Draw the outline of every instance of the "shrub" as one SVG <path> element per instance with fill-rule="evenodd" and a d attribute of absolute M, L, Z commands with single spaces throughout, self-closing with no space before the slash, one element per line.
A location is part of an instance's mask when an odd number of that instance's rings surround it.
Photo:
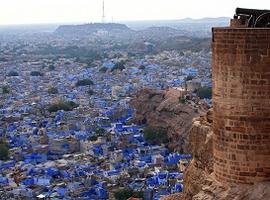
<path fill-rule="evenodd" d="M 43 74 L 41 72 L 37 71 L 33 71 L 29 74 L 32 76 L 43 76 Z"/>
<path fill-rule="evenodd" d="M 7 86 L 2 86 L 1 88 L 2 90 L 3 95 L 4 94 L 8 94 L 10 92 Z"/>
<path fill-rule="evenodd" d="M 114 196 L 116 200 L 126 200 L 131 197 L 138 198 L 143 198 L 143 192 L 138 192 L 128 188 L 123 188 L 125 189 L 120 189 L 114 192 Z"/>
<path fill-rule="evenodd" d="M 144 128 L 144 136 L 147 142 L 152 145 L 157 144 L 167 144 L 169 141 L 167 134 L 164 130 L 158 130 L 157 128 L 153 128 L 153 127 L 148 126 Z"/>
<path fill-rule="evenodd" d="M 193 79 L 194 77 L 190 75 L 188 75 L 185 79 L 185 81 L 189 81 Z"/>
<path fill-rule="evenodd" d="M 106 67 L 102 67 L 102 69 L 101 67 L 99 71 L 104 73 L 107 72 L 108 69 Z"/>
<path fill-rule="evenodd" d="M 72 111 L 74 108 L 78 107 L 78 104 L 74 103 L 76 102 L 70 101 L 66 101 L 68 102 L 62 101 L 49 105 L 48 110 L 50 112 L 56 112 L 60 110 L 68 111 Z"/>
<path fill-rule="evenodd" d="M 87 139 L 91 141 L 93 141 L 91 142 L 97 141 L 98 137 L 95 135 L 91 136 Z"/>
<path fill-rule="evenodd" d="M 179 103 L 186 104 L 187 103 L 187 99 L 185 98 L 183 98 L 179 97 Z"/>
<path fill-rule="evenodd" d="M 140 65 L 139 68 L 139 69 L 144 70 L 146 67 L 144 65 Z"/>
<path fill-rule="evenodd" d="M 96 136 L 101 136 L 105 134 L 106 132 L 106 130 L 102 128 L 98 128 L 95 130 Z"/>
<path fill-rule="evenodd" d="M 93 85 L 94 84 L 92 80 L 88 79 L 85 79 L 77 81 L 76 86 L 76 87 L 85 86 Z"/>
<path fill-rule="evenodd" d="M 55 70 L 55 66 L 54 65 L 50 65 L 49 68 L 50 71 L 54 71 Z"/>
<path fill-rule="evenodd" d="M 113 68 L 112 67 L 111 71 L 118 70 L 120 70 L 121 71 L 125 69 L 125 65 L 124 67 L 125 63 L 124 61 L 119 61 L 121 62 L 117 62 Z"/>
<path fill-rule="evenodd" d="M 9 156 L 9 148 L 7 144 L 5 142 L 1 141 L 0 144 L 0 160 L 7 160 Z"/>
<path fill-rule="evenodd" d="M 180 56 L 184 56 L 185 55 L 183 51 L 180 51 L 179 54 Z"/>
<path fill-rule="evenodd" d="M 88 91 L 87 93 L 91 96 L 94 95 L 94 91 L 91 89 L 89 90 Z"/>
<path fill-rule="evenodd" d="M 206 98 L 211 99 L 212 97 L 212 89 L 207 87 L 202 87 L 194 91 L 197 95 L 198 97 L 202 99 Z"/>
<path fill-rule="evenodd" d="M 48 89 L 48 93 L 51 94 L 58 94 L 58 89 L 55 87 L 51 87 Z"/>
<path fill-rule="evenodd" d="M 14 71 L 11 71 L 6 75 L 11 77 L 12 76 L 19 76 L 18 72 Z"/>

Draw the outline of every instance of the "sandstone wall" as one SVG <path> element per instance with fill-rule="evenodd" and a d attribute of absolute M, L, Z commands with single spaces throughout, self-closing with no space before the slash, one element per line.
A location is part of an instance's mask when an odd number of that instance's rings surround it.
<path fill-rule="evenodd" d="M 220 182 L 253 183 L 260 181 L 270 180 L 270 29 L 232 28 L 215 28 L 213 31 L 213 41 L 212 45 L 213 55 L 213 95 L 214 121 L 213 125 L 214 135 L 214 170 L 215 176 Z"/>
<path fill-rule="evenodd" d="M 270 200 L 270 182 L 265 182 L 257 183 L 253 185 L 241 184 L 237 183 L 223 183 L 216 180 L 213 171 L 213 141 L 212 118 L 212 111 L 210 110 L 207 115 L 194 119 L 193 125 L 189 135 L 190 142 L 193 158 L 186 171 L 184 175 L 184 189 L 183 193 L 179 193 L 164 197 L 162 200 L 233 200 Z"/>

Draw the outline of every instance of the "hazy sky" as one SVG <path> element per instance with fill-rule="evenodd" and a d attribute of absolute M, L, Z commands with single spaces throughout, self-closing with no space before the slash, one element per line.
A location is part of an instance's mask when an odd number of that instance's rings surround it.
<path fill-rule="evenodd" d="M 172 19 L 179 19 L 189 17 L 194 18 L 227 16 L 232 17 L 236 7 L 242 7 L 266 9 L 270 9 L 270 0 L 105 0 L 105 13 L 107 22 L 111 22 L 113 17 L 115 22 L 129 20 L 149 20 Z M 102 11 L 102 0 L 0 0 L 0 24 L 21 24 L 44 23 L 73 22 L 97 22 L 101 21 Z"/>

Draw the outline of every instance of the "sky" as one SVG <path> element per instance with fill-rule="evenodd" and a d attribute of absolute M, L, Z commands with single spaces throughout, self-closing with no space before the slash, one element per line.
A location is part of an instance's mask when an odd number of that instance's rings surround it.
<path fill-rule="evenodd" d="M 270 0 L 105 0 L 105 8 L 106 22 L 136 21 L 139 20 L 160 20 L 189 18 L 218 17 L 232 17 L 236 7 L 264 9 L 270 9 Z M 101 22 L 102 16 L 102 0 L 0 0 L 0 25 L 19 24 L 61 23 L 94 22 Z"/>

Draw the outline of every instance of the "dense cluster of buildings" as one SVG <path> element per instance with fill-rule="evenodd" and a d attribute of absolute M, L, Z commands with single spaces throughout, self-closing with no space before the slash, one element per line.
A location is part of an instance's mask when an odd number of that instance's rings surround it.
<path fill-rule="evenodd" d="M 135 191 L 143 192 L 145 199 L 159 199 L 161 196 L 177 192 L 181 192 L 183 187 L 182 180 L 184 168 L 191 156 L 171 152 L 163 145 L 149 145 L 144 137 L 143 127 L 135 124 L 128 125 L 135 111 L 129 106 L 129 101 L 133 94 L 143 88 L 165 89 L 171 87 L 186 87 L 190 88 L 206 86 L 211 88 L 210 73 L 210 55 L 206 52 L 168 52 L 139 58 L 130 57 L 123 53 L 117 59 L 110 56 L 106 59 L 94 62 L 91 66 L 79 62 L 72 58 L 56 58 L 44 57 L 22 58 L 18 57 L 14 60 L 5 59 L 0 62 L 1 69 L 0 74 L 0 135 L 3 141 L 9 148 L 9 159 L 0 161 L 0 195 L 4 198 L 14 198 L 18 197 L 46 199 L 75 199 L 80 197 L 84 199 L 112 199 L 114 190 L 127 187 Z M 60 102 L 72 102 L 77 105 L 68 111 L 60 110 L 50 113 L 48 107 Z M 91 80 L 92 84 L 78 85 L 78 81 Z M 115 68 L 122 60 L 125 68 Z M 192 77 L 189 82 L 185 81 L 187 77 Z"/>

